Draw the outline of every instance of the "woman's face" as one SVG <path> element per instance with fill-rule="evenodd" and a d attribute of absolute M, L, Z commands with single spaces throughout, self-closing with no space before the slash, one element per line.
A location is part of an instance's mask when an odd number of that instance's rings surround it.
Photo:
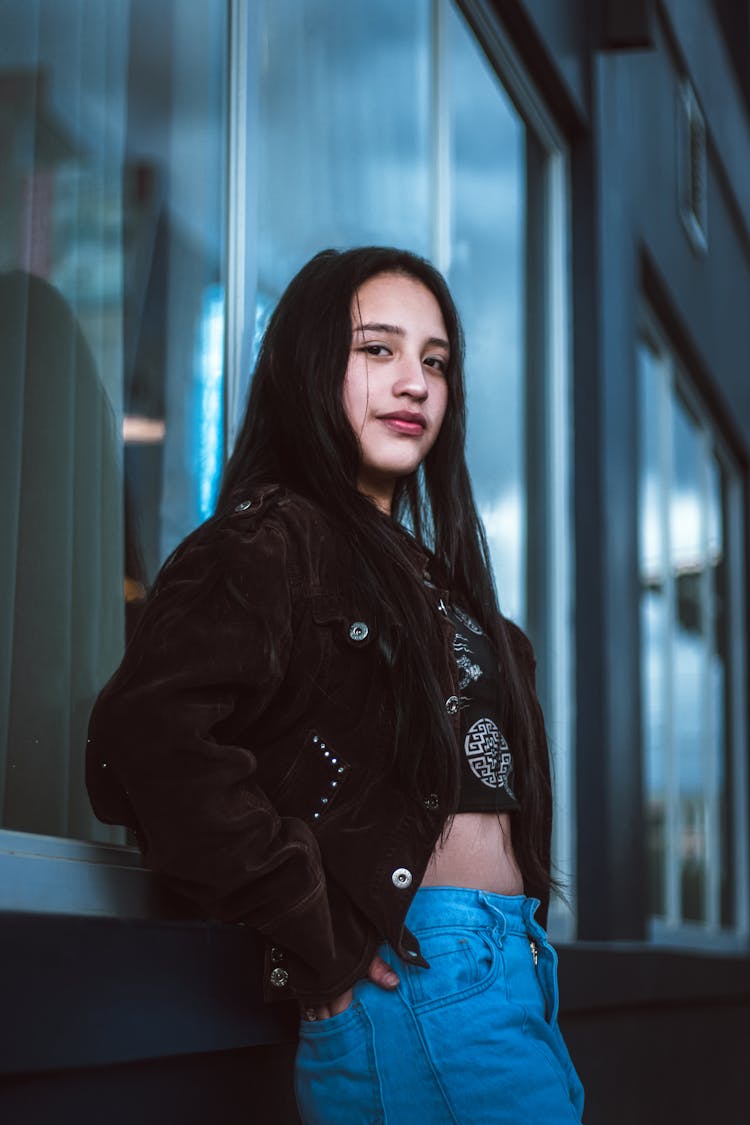
<path fill-rule="evenodd" d="M 439 304 L 430 290 L 411 276 L 386 273 L 371 278 L 358 289 L 352 303 L 352 345 L 343 386 L 343 405 L 360 447 L 358 490 L 372 497 L 382 510 L 389 512 L 397 479 L 414 472 L 437 439 L 446 409 L 448 394 L 446 372 L 449 356 L 448 336 Z"/>

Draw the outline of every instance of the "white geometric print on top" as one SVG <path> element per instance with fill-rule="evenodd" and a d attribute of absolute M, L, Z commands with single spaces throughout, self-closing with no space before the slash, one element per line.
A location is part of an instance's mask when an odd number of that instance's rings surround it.
<path fill-rule="evenodd" d="M 457 607 L 453 607 L 453 611 L 456 617 L 474 633 L 481 636 L 483 630 L 465 611 Z"/>
<path fill-rule="evenodd" d="M 509 796 L 514 797 L 511 786 L 512 757 L 508 743 L 493 720 L 486 718 L 480 718 L 468 730 L 464 740 L 464 749 L 470 767 L 475 776 L 488 787 L 505 789 Z"/>
<path fill-rule="evenodd" d="M 454 639 L 454 651 L 456 655 L 456 661 L 459 672 L 459 689 L 463 690 L 471 683 L 480 679 L 482 674 L 481 666 L 472 659 L 473 655 L 467 639 L 460 633 L 456 633 Z"/>

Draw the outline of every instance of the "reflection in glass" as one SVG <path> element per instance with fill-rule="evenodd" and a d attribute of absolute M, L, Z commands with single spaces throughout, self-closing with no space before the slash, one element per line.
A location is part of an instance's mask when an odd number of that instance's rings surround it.
<path fill-rule="evenodd" d="M 709 638 L 710 652 L 709 688 L 710 692 L 710 719 L 718 752 L 712 774 L 711 813 L 714 833 L 718 838 L 719 884 L 715 891 L 719 900 L 718 912 L 721 926 L 732 926 L 735 922 L 734 897 L 732 893 L 733 875 L 733 807 L 730 798 L 732 792 L 730 743 L 727 718 L 731 714 L 730 679 L 728 673 L 730 657 L 729 644 L 730 623 L 727 610 L 729 600 L 727 556 L 725 534 L 728 485 L 726 472 L 714 454 L 709 460 L 707 496 L 708 559 L 710 570 L 709 597 L 713 608 L 711 633 Z"/>
<path fill-rule="evenodd" d="M 665 543 L 661 515 L 661 451 L 660 428 L 661 388 L 657 358 L 649 346 L 644 342 L 639 349 L 639 412 L 640 434 L 639 509 L 639 546 L 641 593 L 640 611 L 642 728 L 644 763 L 647 882 L 649 912 L 661 917 L 667 912 L 666 883 L 668 794 L 666 780 L 671 763 L 668 751 L 666 651 L 668 632 L 665 562 Z"/>
<path fill-rule="evenodd" d="M 210 510 L 222 457 L 223 309 L 222 277 L 226 5 L 223 0 L 203 0 L 187 21 L 175 0 L 31 1 L 0 6 L 0 273 L 4 378 L 0 381 L 3 470 L 0 485 L 9 530 L 0 547 L 0 825 L 30 831 L 115 841 L 123 835 L 94 821 L 83 786 L 83 755 L 89 706 L 118 659 L 146 585 L 170 548 Z"/>
<path fill-rule="evenodd" d="M 210 0 L 192 7 L 188 21 L 176 0 L 130 0 L 130 55 L 125 172 L 128 204 L 126 215 L 126 359 L 123 372 L 125 416 L 164 423 L 161 438 L 127 441 L 125 457 L 126 482 L 137 524 L 145 583 L 150 581 L 166 555 L 198 523 L 211 512 L 223 458 L 223 339 L 219 347 L 217 332 L 223 332 L 226 27 L 226 6 L 223 0 Z"/>
<path fill-rule="evenodd" d="M 123 188 L 121 172 L 124 148 L 128 51 L 126 2 L 94 6 L 75 0 L 64 5 L 39 1 L 0 9 L 0 292 L 0 330 L 3 377 L 0 381 L 0 492 L 6 520 L 0 546 L 0 822 L 5 828 L 121 840 L 122 832 L 96 825 L 83 786 L 83 756 L 89 705 L 121 653 L 123 637 L 123 510 L 120 439 L 123 353 Z"/>
<path fill-rule="evenodd" d="M 728 774 L 730 759 L 727 720 L 729 712 L 726 529 L 727 477 L 711 444 L 710 432 L 675 388 L 668 359 L 643 342 L 639 353 L 640 439 L 639 519 L 640 529 L 642 716 L 649 908 L 652 915 L 714 927 L 732 924 L 731 815 Z"/>
<path fill-rule="evenodd" d="M 501 605 L 506 614 L 523 622 L 526 612 L 525 575 L 525 447 L 524 350 L 523 343 L 526 168 L 525 163 L 526 128 L 462 18 L 452 9 L 447 31 L 447 67 L 450 83 L 450 132 L 453 140 L 451 199 L 451 259 L 449 277 L 466 330 L 469 421 L 468 457 L 479 510 L 485 524 Z"/>
<path fill-rule="evenodd" d="M 704 632 L 705 535 L 703 486 L 704 446 L 697 423 L 679 398 L 673 404 L 672 452 L 673 456 L 670 502 L 670 563 L 675 592 L 675 613 L 672 668 L 674 709 L 673 732 L 680 798 L 679 807 L 679 843 L 682 915 L 688 919 L 703 920 L 705 916 L 706 857 L 705 788 L 706 749 L 711 745 L 704 687 L 707 658 L 706 638 Z"/>
<path fill-rule="evenodd" d="M 666 907 L 667 794 L 665 784 L 666 763 L 663 756 L 667 733 L 666 716 L 666 684 L 664 650 L 667 633 L 667 610 L 664 594 L 646 589 L 641 597 L 642 697 L 644 713 L 643 732 L 646 835 L 648 896 L 650 912 L 655 915 L 665 915 Z"/>
<path fill-rule="evenodd" d="M 430 0 L 382 0 L 377 5 L 361 0 L 341 4 L 331 0 L 265 0 L 259 5 L 258 54 L 249 65 L 258 82 L 258 147 L 251 171 L 257 177 L 258 223 L 257 268 L 257 306 L 273 305 L 297 269 L 318 249 L 374 243 L 400 246 L 430 256 L 430 112 Z"/>
<path fill-rule="evenodd" d="M 295 0 L 265 0 L 259 11 L 258 129 L 259 154 L 256 166 L 258 209 L 256 344 L 277 298 L 296 269 L 317 249 L 371 243 L 399 245 L 432 258 L 445 270 L 463 316 L 468 343 L 469 463 L 492 554 L 502 606 L 507 613 L 523 620 L 526 612 L 525 576 L 524 379 L 525 127 L 460 14 L 453 5 L 445 5 L 446 25 L 437 33 L 431 0 L 388 0 L 376 6 L 361 0 L 345 5 L 319 0 L 301 7 Z M 439 96 L 433 81 L 439 68 Z"/>
<path fill-rule="evenodd" d="M 640 451 L 639 494 L 639 554 L 641 581 L 650 587 L 662 588 L 665 576 L 665 530 L 662 517 L 662 439 L 659 361 L 649 344 L 642 341 L 638 353 L 639 377 L 639 429 Z"/>

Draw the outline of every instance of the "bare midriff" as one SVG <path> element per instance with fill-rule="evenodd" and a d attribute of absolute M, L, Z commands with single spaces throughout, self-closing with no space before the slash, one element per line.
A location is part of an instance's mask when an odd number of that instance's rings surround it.
<path fill-rule="evenodd" d="M 456 814 L 446 836 L 439 840 L 429 861 L 421 886 L 449 886 L 474 888 L 498 894 L 513 895 L 523 893 L 523 880 L 514 856 L 511 837 L 511 813 L 466 812 Z"/>

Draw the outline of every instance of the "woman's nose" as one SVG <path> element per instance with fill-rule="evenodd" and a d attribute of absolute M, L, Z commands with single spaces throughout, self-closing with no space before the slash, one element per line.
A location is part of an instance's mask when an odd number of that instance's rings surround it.
<path fill-rule="evenodd" d="M 420 357 L 416 359 L 408 357 L 401 362 L 394 384 L 394 393 L 398 395 L 405 395 L 421 401 L 428 396 L 428 385 Z"/>

